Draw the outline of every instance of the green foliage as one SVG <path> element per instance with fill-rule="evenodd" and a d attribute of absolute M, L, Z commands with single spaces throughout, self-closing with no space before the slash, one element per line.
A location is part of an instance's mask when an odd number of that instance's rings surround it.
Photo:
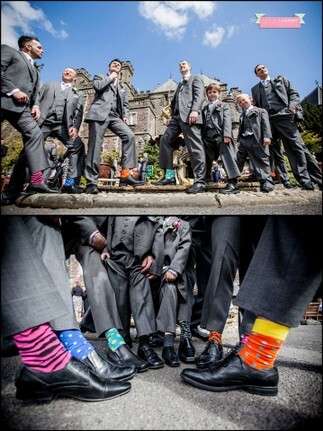
<path fill-rule="evenodd" d="M 301 134 L 303 140 L 306 146 L 312 154 L 314 154 L 316 158 L 318 161 L 322 161 L 322 138 L 312 131 L 304 130 Z"/>
<path fill-rule="evenodd" d="M 119 165 L 121 161 L 121 156 L 117 150 L 113 149 L 112 151 L 103 151 L 101 154 L 100 162 L 108 164 L 109 166 L 113 166 L 114 164 L 115 159 Z"/>
<path fill-rule="evenodd" d="M 139 158 L 143 156 L 144 152 L 148 154 L 148 165 L 153 167 L 152 174 L 149 178 L 149 181 L 159 179 L 162 175 L 163 170 L 159 168 L 159 147 L 157 143 L 152 138 L 144 147 L 139 153 Z"/>
<path fill-rule="evenodd" d="M 8 122 L 4 121 L 1 127 L 1 136 L 4 140 L 4 144 L 8 147 L 8 151 L 6 155 L 1 162 L 1 171 L 5 173 L 9 172 L 9 171 L 13 170 L 16 161 L 23 147 L 22 137 L 20 133 L 13 128 Z"/>
<path fill-rule="evenodd" d="M 304 120 L 302 123 L 302 128 L 307 131 L 312 132 L 318 136 L 322 139 L 323 138 L 322 127 L 322 105 L 319 106 L 312 103 L 308 100 L 306 100 L 303 105 Z"/>

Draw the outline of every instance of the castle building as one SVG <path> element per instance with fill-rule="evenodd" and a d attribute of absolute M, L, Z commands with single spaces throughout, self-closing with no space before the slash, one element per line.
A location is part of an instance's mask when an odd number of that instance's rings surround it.
<path fill-rule="evenodd" d="M 133 86 L 132 81 L 134 74 L 134 69 L 130 61 L 123 62 L 119 78 L 120 85 L 127 88 L 130 112 L 129 125 L 136 137 L 137 151 L 141 151 L 148 142 L 152 142 L 164 133 L 165 127 L 165 118 L 163 113 L 170 104 L 172 98 L 177 87 L 178 83 L 171 78 L 156 87 L 153 91 L 142 91 L 138 92 Z M 237 86 L 228 90 L 227 85 L 216 78 L 211 78 L 201 73 L 206 88 L 211 82 L 216 82 L 220 84 L 221 88 L 221 99 L 230 105 L 232 116 L 234 138 L 236 138 L 239 122 L 239 112 L 235 104 L 235 98 L 241 92 Z M 85 99 L 84 110 L 86 115 L 95 94 L 90 75 L 84 68 L 77 69 L 76 87 L 85 93 Z M 105 134 L 102 149 L 104 151 L 110 151 L 115 150 L 121 153 L 121 140 L 111 132 L 108 129 Z M 88 141 L 88 124 L 83 122 L 81 127 L 80 134 L 86 146 Z"/>

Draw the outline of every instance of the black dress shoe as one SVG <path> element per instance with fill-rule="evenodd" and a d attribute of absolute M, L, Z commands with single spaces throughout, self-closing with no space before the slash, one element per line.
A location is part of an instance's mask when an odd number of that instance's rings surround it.
<path fill-rule="evenodd" d="M 268 193 L 274 190 L 273 188 L 270 188 L 266 186 L 261 186 L 260 189 L 260 191 L 264 193 Z"/>
<path fill-rule="evenodd" d="M 85 360 L 80 361 L 92 370 L 96 374 L 104 378 L 122 381 L 131 379 L 135 375 L 137 370 L 136 366 L 121 366 L 112 364 L 109 360 L 105 358 L 97 351 L 93 349 Z"/>
<path fill-rule="evenodd" d="M 208 342 L 202 353 L 196 358 L 196 364 L 198 368 L 206 368 L 212 366 L 213 366 L 217 363 L 222 359 L 223 352 L 223 348 L 221 344 L 216 341 L 208 341 Z"/>
<path fill-rule="evenodd" d="M 121 186 L 131 185 L 132 186 L 138 186 L 145 185 L 145 182 L 143 181 L 138 181 L 133 178 L 132 175 L 130 175 L 128 176 L 120 179 L 119 184 Z"/>
<path fill-rule="evenodd" d="M 163 346 L 164 340 L 164 336 L 163 336 L 158 333 L 155 333 L 151 335 L 151 338 L 149 342 L 149 345 L 154 348 Z"/>
<path fill-rule="evenodd" d="M 162 352 L 162 357 L 166 364 L 170 366 L 171 367 L 176 367 L 180 366 L 180 362 L 178 357 L 173 346 L 166 346 L 168 347 L 163 347 Z"/>
<path fill-rule="evenodd" d="M 22 400 L 38 400 L 49 401 L 53 399 L 55 395 L 60 395 L 77 399 L 84 401 L 100 401 L 114 398 L 130 391 L 132 385 L 128 382 L 120 382 L 103 378 L 96 375 L 87 367 L 73 357 L 64 368 L 58 371 L 47 373 L 41 373 L 33 370 L 24 365 L 20 368 L 15 382 L 17 390 L 16 397 Z"/>
<path fill-rule="evenodd" d="M 186 337 L 180 339 L 179 347 L 178 352 L 178 356 L 181 361 L 187 363 L 195 362 L 195 349 L 192 343 L 192 342 L 191 338 Z"/>
<path fill-rule="evenodd" d="M 2 197 L 0 203 L 1 206 L 10 205 L 15 204 L 16 198 L 15 199 L 6 197 Z"/>
<path fill-rule="evenodd" d="M 160 368 L 164 366 L 164 361 L 159 358 L 157 354 L 153 349 L 153 348 L 148 345 L 139 345 L 137 355 L 142 359 L 147 362 L 148 362 L 150 370 L 151 369 L 156 369 Z"/>
<path fill-rule="evenodd" d="M 206 188 L 205 184 L 201 183 L 195 183 L 187 189 L 186 188 L 186 193 L 193 194 L 206 192 Z"/>
<path fill-rule="evenodd" d="M 98 189 L 97 185 L 93 184 L 89 184 L 91 185 L 86 186 L 85 191 L 86 194 L 97 194 L 99 193 L 99 189 Z"/>
<path fill-rule="evenodd" d="M 29 184 L 29 185 L 26 190 L 27 193 L 44 193 L 59 194 L 62 192 L 59 190 L 52 189 L 46 184 L 48 183 L 44 182 L 40 184 Z"/>
<path fill-rule="evenodd" d="M 209 333 L 202 332 L 197 326 L 191 326 L 190 329 L 192 336 L 193 336 L 200 339 L 205 342 L 207 341 L 209 337 Z"/>
<path fill-rule="evenodd" d="M 310 182 L 304 182 L 302 184 L 301 183 L 302 189 L 307 190 L 314 190 L 314 185 Z"/>
<path fill-rule="evenodd" d="M 74 185 L 76 184 L 73 184 L 69 186 L 65 186 L 65 184 L 62 188 L 62 193 L 73 194 L 80 194 L 80 191 L 77 186 Z"/>
<path fill-rule="evenodd" d="M 107 349 L 107 353 L 106 354 L 109 361 L 116 365 L 121 366 L 136 366 L 138 373 L 148 370 L 149 365 L 146 361 L 139 358 L 132 352 L 126 344 L 123 344 L 114 352 L 111 351 L 111 349 Z"/>
<path fill-rule="evenodd" d="M 293 185 L 289 182 L 291 181 L 285 181 L 283 184 L 285 188 L 289 189 L 293 188 Z"/>
<path fill-rule="evenodd" d="M 190 384 L 199 388 L 216 392 L 224 392 L 238 389 L 242 389 L 254 394 L 274 396 L 278 393 L 278 381 L 279 379 L 277 367 L 273 367 L 267 370 L 256 370 L 246 365 L 238 355 L 234 355 L 226 360 L 221 361 L 218 366 L 212 367 L 204 370 L 188 369 L 184 369 L 181 373 L 181 377 Z"/>
<path fill-rule="evenodd" d="M 154 185 L 159 186 L 176 185 L 176 181 L 175 178 L 171 179 L 166 179 L 165 177 L 157 181 L 152 181 L 151 184 Z"/>
<path fill-rule="evenodd" d="M 240 192 L 236 183 L 228 182 L 226 186 L 222 189 L 220 189 L 219 193 L 226 194 L 235 194 Z"/>

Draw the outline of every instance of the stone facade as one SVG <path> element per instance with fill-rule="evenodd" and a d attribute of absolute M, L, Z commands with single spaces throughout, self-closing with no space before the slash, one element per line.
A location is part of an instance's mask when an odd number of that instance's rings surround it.
<path fill-rule="evenodd" d="M 157 138 L 162 135 L 165 129 L 165 118 L 162 111 L 170 104 L 173 95 L 177 87 L 178 83 L 172 79 L 160 84 L 152 91 L 137 91 L 132 84 L 134 69 L 130 61 L 124 61 L 122 67 L 120 78 L 121 84 L 127 89 L 129 102 L 130 114 L 130 120 L 129 125 L 136 137 L 137 149 L 138 153 L 149 142 L 153 141 Z M 230 105 L 232 116 L 234 138 L 236 138 L 239 121 L 239 112 L 236 107 L 235 102 L 235 97 L 241 92 L 237 87 L 227 90 L 227 84 L 223 83 L 218 78 L 211 78 L 203 74 L 202 75 L 206 88 L 211 82 L 216 82 L 220 84 L 221 88 L 221 99 Z M 84 92 L 86 98 L 84 110 L 86 114 L 94 96 L 94 91 L 91 78 L 88 72 L 83 68 L 77 70 L 77 74 L 76 87 Z M 102 150 L 111 151 L 114 149 L 121 153 L 121 140 L 107 129 L 104 139 Z M 87 123 L 83 122 L 81 127 L 80 134 L 86 145 L 88 141 L 88 127 Z"/>

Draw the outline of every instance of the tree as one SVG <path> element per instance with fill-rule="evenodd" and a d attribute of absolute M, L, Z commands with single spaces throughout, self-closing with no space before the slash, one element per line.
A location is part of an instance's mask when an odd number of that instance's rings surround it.
<path fill-rule="evenodd" d="M 308 100 L 306 100 L 303 105 L 304 120 L 301 124 L 301 135 L 304 142 L 308 148 L 311 153 L 314 154 L 318 161 L 322 161 L 322 140 L 323 136 L 322 125 L 322 105 L 319 106 L 314 104 Z"/>
<path fill-rule="evenodd" d="M 13 128 L 7 121 L 3 121 L 1 128 L 1 136 L 4 140 L 5 145 L 8 147 L 8 151 L 5 157 L 1 161 L 1 171 L 6 173 L 13 170 L 16 161 L 23 147 L 22 137 L 20 133 Z"/>

